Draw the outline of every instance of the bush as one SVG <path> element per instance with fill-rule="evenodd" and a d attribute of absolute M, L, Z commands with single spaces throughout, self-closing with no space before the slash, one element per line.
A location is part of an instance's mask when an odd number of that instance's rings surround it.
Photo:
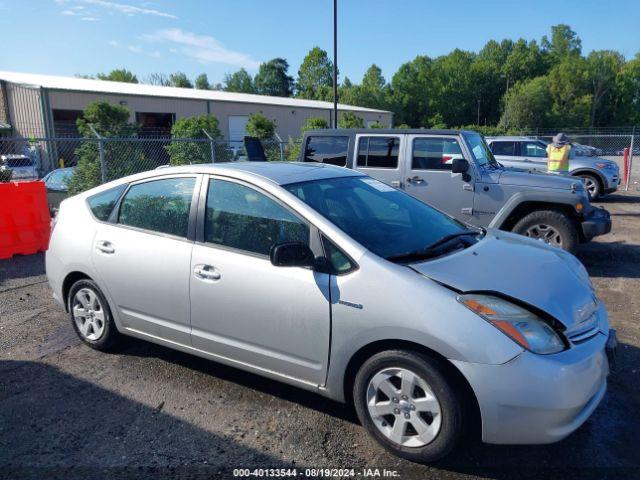
<path fill-rule="evenodd" d="M 170 165 L 180 165 L 210 163 L 213 161 L 211 153 L 211 143 L 209 142 L 205 131 L 215 140 L 221 140 L 222 136 L 219 129 L 219 121 L 215 116 L 209 115 L 201 115 L 187 118 L 182 118 L 175 122 L 171 131 L 173 138 L 180 138 L 201 139 L 204 141 L 196 142 L 173 141 L 166 147 L 170 160 Z M 228 161 L 228 154 L 220 149 L 216 149 L 215 162 Z"/>
<path fill-rule="evenodd" d="M 349 111 L 339 113 L 338 127 L 342 129 L 359 128 L 364 128 L 364 120 L 350 111 Z"/>
<path fill-rule="evenodd" d="M 99 142 L 91 127 L 103 138 L 104 153 L 106 182 L 145 170 L 148 166 L 144 155 L 138 144 L 126 140 L 120 141 L 113 138 L 131 138 L 137 134 L 138 126 L 129 122 L 130 111 L 125 107 L 104 101 L 97 101 L 86 106 L 82 116 L 76 122 L 80 134 L 86 139 L 75 151 L 78 161 L 74 174 L 69 181 L 69 194 L 74 195 L 97 186 L 102 183 L 99 149 Z"/>
<path fill-rule="evenodd" d="M 268 119 L 261 112 L 257 112 L 250 115 L 246 127 L 247 134 L 250 136 L 255 137 L 261 140 L 272 140 L 275 136 L 276 126 L 276 122 Z"/>

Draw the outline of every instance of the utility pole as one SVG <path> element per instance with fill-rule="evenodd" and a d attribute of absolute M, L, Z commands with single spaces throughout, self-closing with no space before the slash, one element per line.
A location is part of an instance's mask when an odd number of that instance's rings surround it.
<path fill-rule="evenodd" d="M 338 110 L 337 106 L 338 100 L 338 90 L 337 79 L 338 75 L 337 62 L 337 0 L 333 0 L 333 104 L 333 128 L 337 130 L 337 124 L 338 120 L 337 118 Z"/>

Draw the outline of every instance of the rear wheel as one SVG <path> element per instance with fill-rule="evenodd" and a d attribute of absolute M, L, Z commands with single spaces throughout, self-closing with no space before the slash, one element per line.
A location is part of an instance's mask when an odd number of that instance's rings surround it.
<path fill-rule="evenodd" d="M 437 360 L 412 351 L 394 350 L 376 354 L 364 363 L 356 375 L 353 394 L 356 411 L 361 422 L 369 432 L 384 448 L 401 457 L 421 463 L 433 462 L 445 456 L 459 439 L 462 425 L 462 411 L 458 393 L 446 379 L 443 366 Z"/>
<path fill-rule="evenodd" d="M 582 180 L 591 200 L 595 200 L 599 197 L 601 193 L 601 189 L 600 184 L 598 180 L 595 176 L 588 174 L 580 174 L 579 176 Z"/>
<path fill-rule="evenodd" d="M 83 341 L 94 349 L 106 351 L 112 348 L 121 337 L 117 330 L 106 299 L 100 289 L 92 280 L 82 279 L 73 284 L 69 292 L 68 305 L 72 324 L 77 334 Z"/>
<path fill-rule="evenodd" d="M 515 224 L 512 230 L 513 232 L 543 241 L 547 244 L 562 248 L 571 252 L 575 251 L 579 241 L 578 233 L 573 221 L 567 215 L 562 212 L 554 210 L 538 210 L 528 214 Z"/>

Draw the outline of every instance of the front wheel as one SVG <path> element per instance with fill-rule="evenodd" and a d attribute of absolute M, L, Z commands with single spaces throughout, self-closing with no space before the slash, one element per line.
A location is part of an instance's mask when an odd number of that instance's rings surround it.
<path fill-rule="evenodd" d="M 513 232 L 543 241 L 550 245 L 562 248 L 570 252 L 574 252 L 579 242 L 578 232 L 574 223 L 567 215 L 562 212 L 554 210 L 538 210 L 528 214 L 516 223 L 512 230 Z"/>
<path fill-rule="evenodd" d="M 586 174 L 582 174 L 578 176 L 583 180 L 584 186 L 587 191 L 589 195 L 590 200 L 594 200 L 598 198 L 601 193 L 600 184 L 597 178 L 592 175 Z"/>
<path fill-rule="evenodd" d="M 462 425 L 462 410 L 458 394 L 446 379 L 443 373 L 444 369 L 438 360 L 410 351 L 394 350 L 379 353 L 367 360 L 357 373 L 354 385 L 353 395 L 356 411 L 361 422 L 371 435 L 386 449 L 399 456 L 415 462 L 426 463 L 435 461 L 445 456 L 459 439 Z"/>

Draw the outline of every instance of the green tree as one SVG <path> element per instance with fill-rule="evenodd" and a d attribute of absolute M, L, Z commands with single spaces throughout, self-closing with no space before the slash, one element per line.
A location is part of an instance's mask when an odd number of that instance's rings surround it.
<path fill-rule="evenodd" d="M 224 81 L 224 91 L 246 93 L 255 93 L 255 91 L 252 78 L 244 68 L 243 68 L 238 71 L 231 74 L 226 74 Z"/>
<path fill-rule="evenodd" d="M 428 56 L 418 56 L 413 60 L 402 65 L 394 75 L 391 84 L 391 101 L 394 112 L 394 120 L 415 127 L 425 126 L 429 123 L 429 119 L 434 113 L 432 103 L 433 75 L 432 77 L 433 62 Z"/>
<path fill-rule="evenodd" d="M 536 127 L 548 126 L 549 107 L 552 101 L 551 93 L 549 89 L 548 81 L 546 77 L 542 76 L 519 83 L 510 89 L 505 99 L 505 108 L 500 121 L 500 127 L 504 129 L 530 129 Z"/>
<path fill-rule="evenodd" d="M 274 140 L 276 129 L 276 124 L 275 120 L 270 120 L 260 112 L 256 112 L 250 115 L 246 127 L 246 131 L 249 136 L 255 137 L 261 140 Z"/>
<path fill-rule="evenodd" d="M 211 86 L 208 80 L 206 73 L 201 73 L 203 74 L 198 75 L 195 80 L 195 87 L 196 89 L 207 90 L 211 89 Z"/>
<path fill-rule="evenodd" d="M 138 126 L 129 122 L 130 112 L 126 107 L 112 104 L 105 101 L 96 101 L 86 106 L 82 116 L 76 122 L 78 130 L 82 137 L 90 139 L 82 142 L 75 153 L 78 158 L 77 166 L 69 182 L 69 193 L 73 195 L 97 186 L 102 183 L 102 174 L 99 151 L 99 143 L 93 131 L 107 140 L 103 142 L 106 180 L 109 181 L 147 169 L 148 164 L 143 153 L 137 143 L 124 140 L 115 140 L 114 137 L 123 138 L 131 137 L 137 133 Z"/>
<path fill-rule="evenodd" d="M 640 125 L 640 52 L 635 57 L 635 58 L 626 63 L 621 69 L 616 80 L 616 111 L 612 123 L 620 125 Z"/>
<path fill-rule="evenodd" d="M 582 46 L 581 41 L 576 32 L 571 29 L 569 25 L 563 24 L 559 24 L 551 27 L 551 39 L 544 35 L 542 39 L 542 47 L 548 52 L 551 57 L 552 61 L 557 62 L 561 61 L 570 56 L 580 56 Z"/>
<path fill-rule="evenodd" d="M 552 68 L 547 76 L 549 87 L 552 97 L 550 122 L 552 126 L 560 128 L 568 126 L 577 127 L 587 127 L 590 123 L 590 113 L 593 97 L 589 91 L 589 75 L 587 62 L 582 56 L 572 55 L 567 57 Z"/>
<path fill-rule="evenodd" d="M 315 47 L 305 56 L 298 72 L 298 77 L 296 83 L 296 96 L 307 99 L 328 100 L 332 99 L 333 79 L 333 64 L 329 58 L 326 51 L 318 47 Z"/>
<path fill-rule="evenodd" d="M 101 80 L 113 81 L 131 83 L 138 83 L 138 80 L 135 74 L 125 69 L 113 69 L 108 74 L 100 73 L 97 74 L 97 78 Z"/>
<path fill-rule="evenodd" d="M 587 63 L 588 78 L 590 86 L 590 92 L 592 96 L 592 101 L 590 117 L 590 125 L 594 126 L 612 118 L 615 113 L 613 108 L 614 104 L 614 100 L 613 96 L 617 78 L 625 62 L 624 57 L 617 52 L 604 50 L 591 52 L 586 59 Z"/>
<path fill-rule="evenodd" d="M 171 82 L 169 78 L 166 74 L 157 72 L 149 75 L 146 81 L 146 83 L 153 85 L 162 86 L 171 86 Z"/>
<path fill-rule="evenodd" d="M 254 79 L 254 86 L 256 93 L 273 96 L 288 97 L 292 95 L 294 81 L 292 77 L 288 75 L 288 70 L 289 66 L 287 61 L 282 58 L 276 58 L 260 65 L 259 70 Z"/>
<path fill-rule="evenodd" d="M 208 140 L 209 136 L 216 140 L 222 140 L 222 135 L 219 129 L 219 121 L 214 115 L 201 115 L 197 116 L 180 118 L 173 124 L 171 134 L 174 139 L 197 139 L 203 141 L 193 142 L 189 142 L 177 140 L 172 141 L 166 148 L 170 158 L 170 165 L 177 165 L 211 163 L 213 161 L 211 151 L 211 143 L 203 140 Z M 226 160 L 226 158 L 219 158 L 217 149 L 215 161 L 217 162 Z"/>
<path fill-rule="evenodd" d="M 355 128 L 364 128 L 364 120 L 351 111 L 345 111 L 343 112 L 339 112 L 338 117 L 338 128 L 344 129 Z"/>
<path fill-rule="evenodd" d="M 183 72 L 177 72 L 169 75 L 169 82 L 170 86 L 182 88 L 193 88 L 193 84 Z"/>

